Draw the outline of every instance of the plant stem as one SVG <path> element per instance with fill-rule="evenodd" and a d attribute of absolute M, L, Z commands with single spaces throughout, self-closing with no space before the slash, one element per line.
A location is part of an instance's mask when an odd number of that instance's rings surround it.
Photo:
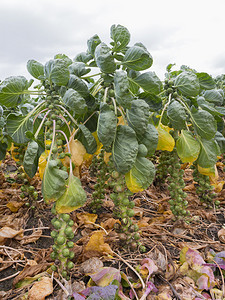
<path fill-rule="evenodd" d="M 165 111 L 170 103 L 172 94 L 169 94 L 169 98 L 167 103 L 165 105 L 162 111 L 159 122 L 159 126 L 161 124 L 162 118 Z"/>
<path fill-rule="evenodd" d="M 61 108 L 63 111 L 64 109 L 64 111 L 70 118 L 77 127 L 78 127 L 78 125 L 76 121 L 68 111 L 61 105 L 55 105 Z"/>
<path fill-rule="evenodd" d="M 40 131 L 43 124 L 44 123 L 47 116 L 50 112 L 50 111 L 49 109 L 43 118 L 34 136 L 35 138 L 36 139 Z"/>

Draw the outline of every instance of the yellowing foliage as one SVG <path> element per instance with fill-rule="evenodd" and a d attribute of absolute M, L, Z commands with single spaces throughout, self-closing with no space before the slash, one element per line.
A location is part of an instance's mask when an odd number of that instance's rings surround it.
<path fill-rule="evenodd" d="M 172 129 L 160 123 L 158 127 L 157 126 L 158 136 L 158 143 L 156 151 L 157 150 L 165 150 L 170 152 L 173 151 L 175 145 L 175 141 L 169 132 Z"/>

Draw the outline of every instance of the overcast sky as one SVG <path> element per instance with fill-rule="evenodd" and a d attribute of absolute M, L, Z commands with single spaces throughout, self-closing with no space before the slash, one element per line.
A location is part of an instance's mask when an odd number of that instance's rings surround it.
<path fill-rule="evenodd" d="M 64 53 L 73 59 L 77 53 L 87 50 L 86 41 L 93 35 L 97 33 L 103 42 L 110 43 L 110 28 L 112 24 L 120 24 L 128 28 L 131 34 L 130 46 L 136 42 L 141 42 L 146 46 L 153 57 L 153 64 L 151 70 L 156 72 L 162 80 L 166 66 L 170 63 L 176 63 L 177 70 L 183 64 L 191 67 L 200 72 L 206 72 L 214 76 L 225 73 L 225 0 L 120 0 L 28 0 L 0 0 L 0 81 L 11 75 L 24 75 L 28 80 L 31 76 L 26 70 L 26 62 L 30 59 L 34 59 L 44 63 L 58 53 Z"/>

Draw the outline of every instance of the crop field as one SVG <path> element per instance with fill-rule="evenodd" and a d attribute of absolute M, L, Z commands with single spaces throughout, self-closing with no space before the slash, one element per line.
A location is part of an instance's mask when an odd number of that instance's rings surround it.
<path fill-rule="evenodd" d="M 209 299 L 214 300 L 225 299 L 225 156 L 225 96 L 225 74 L 213 78 L 210 74 L 183 65 L 178 70 L 174 64 L 168 64 L 163 81 L 151 69 L 153 58 L 147 48 L 140 42 L 130 45 L 130 32 L 123 25 L 112 25 L 110 29 L 111 44 L 107 45 L 97 34 L 87 40 L 86 51 L 78 54 L 72 59 L 64 54 L 57 54 L 50 60 L 43 64 L 32 58 L 27 63 L 27 70 L 33 79 L 27 79 L 23 76 L 12 76 L 0 81 L 0 289 L 0 299 L 41 300 L 47 299 L 84 300 L 120 300 L 139 299 L 168 300 L 173 299 L 192 300 Z"/>

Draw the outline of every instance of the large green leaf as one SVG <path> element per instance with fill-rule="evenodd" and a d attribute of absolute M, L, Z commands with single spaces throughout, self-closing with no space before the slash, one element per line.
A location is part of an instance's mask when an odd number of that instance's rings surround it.
<path fill-rule="evenodd" d="M 81 62 L 76 62 L 72 63 L 69 67 L 69 69 L 70 73 L 79 77 L 83 76 L 90 72 L 91 70 L 91 68 L 86 68 L 86 67 L 85 63 Z"/>
<path fill-rule="evenodd" d="M 225 152 L 225 138 L 222 133 L 221 133 L 217 131 L 215 137 L 215 139 L 220 148 L 220 154 L 224 154 Z"/>
<path fill-rule="evenodd" d="M 66 190 L 66 181 L 68 177 L 68 173 L 65 171 L 59 169 L 57 163 L 58 162 L 54 160 L 50 160 L 47 164 L 45 170 L 42 182 L 42 194 L 45 202 L 48 203 L 54 202 L 62 196 Z"/>
<path fill-rule="evenodd" d="M 199 80 L 200 88 L 203 90 L 207 90 L 214 89 L 216 86 L 216 84 L 212 77 L 208 74 L 203 72 L 199 73 L 196 73 L 197 76 Z"/>
<path fill-rule="evenodd" d="M 96 47 L 101 43 L 101 41 L 98 35 L 97 34 L 95 35 L 89 39 L 88 40 L 87 42 L 88 52 L 94 57 Z"/>
<path fill-rule="evenodd" d="M 132 167 L 134 164 L 137 156 L 138 150 L 138 144 L 135 132 L 131 127 L 123 125 L 119 125 L 117 128 L 116 136 L 115 140 L 113 144 L 112 154 L 114 162 L 118 171 L 119 172 L 123 174 L 127 173 Z"/>
<path fill-rule="evenodd" d="M 177 138 L 176 145 L 177 153 L 179 157 L 183 163 L 191 163 L 195 161 L 198 157 L 200 150 L 200 144 L 193 136 L 190 131 L 185 130 L 181 130 L 181 132 L 178 139 Z"/>
<path fill-rule="evenodd" d="M 143 73 L 137 77 L 132 80 L 141 87 L 144 91 L 155 95 L 159 94 L 162 90 L 163 85 L 162 84 L 161 80 L 158 77 L 155 72 L 145 72 L 147 73 Z"/>
<path fill-rule="evenodd" d="M 159 111 L 162 109 L 162 101 L 161 97 L 158 96 L 150 93 L 144 92 L 140 94 L 139 93 L 138 98 L 141 99 L 145 100 L 145 101 L 149 106 L 149 110 L 154 112 Z"/>
<path fill-rule="evenodd" d="M 27 69 L 28 71 L 34 78 L 39 79 L 39 76 L 43 76 L 44 74 L 44 66 L 40 63 L 37 61 L 32 59 L 27 62 Z"/>
<path fill-rule="evenodd" d="M 146 131 L 139 135 L 137 137 L 139 144 L 144 144 L 146 147 L 148 151 L 148 156 L 152 156 L 154 154 L 158 144 L 158 132 L 154 125 L 150 124 L 148 124 L 147 129 Z"/>
<path fill-rule="evenodd" d="M 0 104 L 5 106 L 8 107 L 16 107 L 21 100 L 21 97 L 27 88 L 28 83 L 27 79 L 23 76 L 11 76 L 2 81 L 0 85 Z"/>
<path fill-rule="evenodd" d="M 223 104 L 223 97 L 219 91 L 215 89 L 211 90 L 209 90 L 205 91 L 203 95 L 206 101 L 207 101 L 214 104 L 219 106 Z"/>
<path fill-rule="evenodd" d="M 201 96 L 197 98 L 197 103 L 202 109 L 207 111 L 213 115 L 214 116 L 223 116 L 225 112 L 225 110 L 223 113 L 219 111 L 216 109 L 214 104 L 212 103 L 207 102 L 203 96 Z"/>
<path fill-rule="evenodd" d="M 131 192 L 136 193 L 140 191 L 142 191 L 148 188 L 151 183 L 152 183 L 155 176 L 155 168 L 153 163 L 146 158 L 144 157 L 137 157 L 135 163 L 128 173 L 125 174 L 126 185 Z"/>
<path fill-rule="evenodd" d="M 104 43 L 101 43 L 96 47 L 95 52 L 95 58 L 97 66 L 101 69 L 102 72 L 107 73 L 113 73 L 116 69 L 116 65 L 110 48 Z"/>
<path fill-rule="evenodd" d="M 87 63 L 88 62 L 92 59 L 93 59 L 92 55 L 86 52 L 82 52 L 78 54 L 77 54 L 74 59 L 74 61 L 79 62 Z"/>
<path fill-rule="evenodd" d="M 153 62 L 153 59 L 151 55 L 147 50 L 142 47 L 136 45 L 131 47 L 126 51 L 123 62 L 121 63 L 127 67 L 136 71 L 139 71 L 144 70 L 151 67 Z"/>
<path fill-rule="evenodd" d="M 115 75 L 114 76 L 114 83 L 116 99 L 119 105 L 120 105 L 125 108 L 130 108 L 131 106 L 131 102 L 133 99 L 133 97 L 129 90 L 129 81 L 127 75 L 125 71 L 116 71 Z"/>
<path fill-rule="evenodd" d="M 7 150 L 7 146 L 8 148 L 7 144 L 1 141 L 0 142 L 0 160 L 3 160 L 5 157 Z"/>
<path fill-rule="evenodd" d="M 143 100 L 137 99 L 138 100 L 133 100 L 131 103 L 131 107 L 127 112 L 127 118 L 129 126 L 133 128 L 137 135 L 140 135 L 145 133 L 147 129 L 148 122 L 150 114 L 149 113 L 149 107 L 147 103 Z"/>
<path fill-rule="evenodd" d="M 217 157 L 220 153 L 220 149 L 217 143 L 214 139 L 208 140 L 203 139 L 199 139 L 201 146 L 201 148 L 199 156 L 197 162 L 200 167 L 205 168 L 213 168 L 217 161 Z"/>
<path fill-rule="evenodd" d="M 86 150 L 88 154 L 94 154 L 96 152 L 97 148 L 97 143 L 94 137 L 89 130 L 85 125 L 81 124 L 80 126 L 79 124 L 79 130 L 76 136 L 77 139 L 82 143 Z"/>
<path fill-rule="evenodd" d="M 213 138 L 214 137 L 217 130 L 217 125 L 216 121 L 212 115 L 208 112 L 203 110 L 198 110 L 198 111 L 191 113 L 191 117 L 196 133 L 204 139 L 209 140 Z"/>
<path fill-rule="evenodd" d="M 31 141 L 28 145 L 24 156 L 23 165 L 25 171 L 31 179 L 32 178 L 33 178 L 37 171 L 38 167 L 38 161 L 39 157 L 38 153 L 39 147 L 37 142 L 33 141 Z"/>
<path fill-rule="evenodd" d="M 171 123 L 173 128 L 176 129 L 180 130 L 184 128 L 185 128 L 186 124 L 185 125 L 186 117 L 186 112 L 182 104 L 175 100 L 173 100 L 168 106 L 167 110 L 167 114 Z"/>
<path fill-rule="evenodd" d="M 66 189 L 62 196 L 61 197 L 57 199 L 55 208 L 56 208 L 57 213 L 69 213 L 81 207 L 86 203 L 87 197 L 85 192 L 81 184 L 80 179 L 70 174 L 68 179 L 66 181 Z"/>
<path fill-rule="evenodd" d="M 113 51 L 114 51 L 118 52 L 126 47 L 130 41 L 130 34 L 127 28 L 121 25 L 117 25 L 116 27 L 115 23 L 113 26 L 112 24 L 110 31 L 110 35 L 113 40 L 115 43 L 115 45 L 113 47 Z"/>
<path fill-rule="evenodd" d="M 190 96 L 188 97 L 197 96 L 199 93 L 200 87 L 199 80 L 196 74 L 195 74 L 191 72 L 183 71 L 183 72 L 179 74 L 176 78 L 174 83 L 175 85 L 181 93 L 185 96 Z"/>
<path fill-rule="evenodd" d="M 57 54 L 54 56 L 54 59 L 61 59 L 65 62 L 67 66 L 70 66 L 73 62 L 67 55 L 63 54 L 59 54 L 61 53 Z"/>
<path fill-rule="evenodd" d="M 108 104 L 104 103 L 101 106 L 99 116 L 98 118 L 97 133 L 99 140 L 103 145 L 103 146 L 107 148 L 111 146 L 115 138 L 116 131 L 117 127 L 117 118 L 115 114 L 111 109 Z"/>
<path fill-rule="evenodd" d="M 86 103 L 84 99 L 78 92 L 71 88 L 67 90 L 62 100 L 65 104 L 67 106 L 77 115 L 82 115 L 87 112 L 87 107 Z"/>
<path fill-rule="evenodd" d="M 89 95 L 89 91 L 87 86 L 85 82 L 77 76 L 72 74 L 71 73 L 70 78 L 68 84 L 68 88 L 71 88 L 78 92 L 83 98 L 88 97 Z"/>
<path fill-rule="evenodd" d="M 32 131 L 33 127 L 33 123 L 29 115 L 25 116 L 18 115 L 14 114 L 9 114 L 6 121 L 6 128 L 7 132 L 12 138 L 15 143 L 25 143 L 29 141 L 29 140 L 26 136 L 26 131 Z"/>
<path fill-rule="evenodd" d="M 66 62 L 62 59 L 52 59 L 45 64 L 44 69 L 45 74 L 49 81 L 59 86 L 66 86 L 70 78 L 70 73 Z"/>

